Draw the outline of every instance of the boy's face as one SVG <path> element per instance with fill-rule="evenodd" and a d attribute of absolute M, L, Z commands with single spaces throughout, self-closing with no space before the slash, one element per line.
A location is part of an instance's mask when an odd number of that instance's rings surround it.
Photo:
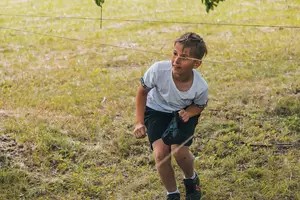
<path fill-rule="evenodd" d="M 200 66 L 201 64 L 201 60 L 197 59 L 192 57 L 190 48 L 184 48 L 183 50 L 183 45 L 179 43 L 175 43 L 173 52 L 171 60 L 172 64 L 172 69 L 173 73 L 180 76 L 181 75 L 187 75 L 191 74 L 192 70 Z"/>

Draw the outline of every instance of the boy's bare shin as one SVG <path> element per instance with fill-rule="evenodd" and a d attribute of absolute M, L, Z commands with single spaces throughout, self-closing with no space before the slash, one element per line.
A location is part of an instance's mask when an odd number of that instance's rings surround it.
<path fill-rule="evenodd" d="M 153 148 L 156 165 L 157 170 L 164 185 L 167 191 L 170 192 L 176 191 L 177 188 L 176 183 L 175 175 L 174 170 L 171 164 L 171 158 L 170 156 L 167 160 L 166 158 L 170 155 L 170 148 L 167 144 L 166 146 L 160 138 L 159 140 L 157 140 L 152 144 Z"/>
<path fill-rule="evenodd" d="M 182 147 L 174 153 L 174 157 L 179 167 L 180 167 L 184 174 L 186 178 L 189 178 L 193 176 L 194 172 L 194 158 L 193 154 L 192 154 L 187 146 L 184 146 Z M 177 149 L 179 145 L 172 145 L 172 150 L 173 152 L 176 147 Z"/>

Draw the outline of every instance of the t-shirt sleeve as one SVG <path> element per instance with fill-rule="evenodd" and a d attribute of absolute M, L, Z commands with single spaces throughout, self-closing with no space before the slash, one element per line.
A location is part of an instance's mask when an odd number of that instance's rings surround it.
<path fill-rule="evenodd" d="M 194 104 L 202 108 L 206 107 L 208 102 L 208 88 L 207 88 L 197 96 L 194 100 Z"/>
<path fill-rule="evenodd" d="M 157 68 L 158 68 L 157 64 L 153 64 L 145 73 L 143 77 L 141 78 L 141 82 L 142 86 L 146 89 L 150 89 L 149 90 L 155 87 L 156 86 L 157 74 Z"/>

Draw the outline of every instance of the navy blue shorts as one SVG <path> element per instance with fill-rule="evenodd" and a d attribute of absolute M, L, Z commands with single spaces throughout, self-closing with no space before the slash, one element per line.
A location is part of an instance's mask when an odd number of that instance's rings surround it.
<path fill-rule="evenodd" d="M 168 113 L 157 111 L 148 107 L 146 107 L 144 121 L 145 125 L 147 128 L 147 132 L 148 138 L 152 149 L 152 143 L 161 138 L 164 132 L 167 128 L 173 117 L 173 113 Z M 181 140 L 180 144 L 184 143 L 184 142 L 194 134 L 195 128 L 198 122 L 199 115 L 198 115 L 191 118 L 186 122 L 180 121 L 179 124 L 180 128 L 179 132 Z M 191 138 L 183 145 L 186 146 L 190 146 L 192 143 L 193 138 Z"/>

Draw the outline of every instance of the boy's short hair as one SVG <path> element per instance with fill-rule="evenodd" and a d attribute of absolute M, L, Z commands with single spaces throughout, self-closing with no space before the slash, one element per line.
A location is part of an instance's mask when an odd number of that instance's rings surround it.
<path fill-rule="evenodd" d="M 179 43 L 183 45 L 183 48 L 190 48 L 190 52 L 192 55 L 194 57 L 198 59 L 202 60 L 203 57 L 207 55 L 207 48 L 205 43 L 203 39 L 198 34 L 191 32 L 187 32 L 179 37 L 175 40 L 174 45 L 177 43 Z"/>

